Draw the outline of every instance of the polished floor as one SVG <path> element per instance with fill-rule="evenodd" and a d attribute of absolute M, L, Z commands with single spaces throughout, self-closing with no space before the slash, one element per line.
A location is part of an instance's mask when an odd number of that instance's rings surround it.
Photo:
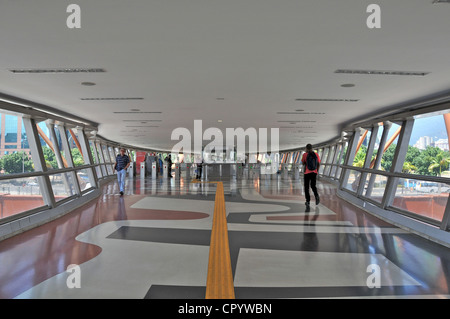
<path fill-rule="evenodd" d="M 278 176 L 274 179 L 222 180 L 226 216 L 220 227 L 226 230 L 227 246 L 217 246 L 218 253 L 228 257 L 232 277 L 231 284 L 235 298 L 450 298 L 450 249 L 389 224 L 336 197 L 336 186 L 322 181 L 317 182 L 322 203 L 305 207 L 302 183 L 291 179 L 283 180 Z M 199 183 L 188 179 L 127 179 L 125 196 L 119 196 L 117 183 L 112 181 L 102 187 L 102 195 L 97 199 L 56 220 L 0 242 L 0 298 L 205 298 L 208 285 L 220 285 L 206 279 L 214 272 L 221 274 L 210 261 L 213 249 L 211 234 L 216 222 L 212 214 L 217 210 L 219 184 L 211 182 Z M 79 265 L 79 288 L 68 288 L 68 265 Z"/>

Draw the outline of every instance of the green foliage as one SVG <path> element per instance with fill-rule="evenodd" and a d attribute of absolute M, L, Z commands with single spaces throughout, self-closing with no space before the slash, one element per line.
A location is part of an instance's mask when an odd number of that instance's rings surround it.
<path fill-rule="evenodd" d="M 82 155 L 78 149 L 79 148 L 72 148 L 71 151 L 72 156 L 74 164 L 74 166 L 77 166 L 84 165 L 84 160 L 82 156 Z"/>
<path fill-rule="evenodd" d="M 442 150 L 436 147 L 427 147 L 425 150 L 421 151 L 419 155 L 415 157 L 413 161 L 412 160 L 413 165 L 417 167 L 417 173 L 421 175 L 426 175 L 439 176 L 444 170 L 448 169 L 449 158 L 450 156 L 449 152 L 442 151 Z"/>
<path fill-rule="evenodd" d="M 47 168 L 50 168 L 57 169 L 58 167 L 55 154 L 54 153 L 50 147 L 46 146 L 42 147 L 43 152 L 46 163 Z"/>
<path fill-rule="evenodd" d="M 442 172 L 449 169 L 450 165 L 450 152 L 441 150 L 437 147 L 428 147 L 424 150 L 421 150 L 413 146 L 408 146 L 408 148 L 402 171 L 405 173 L 409 173 L 432 176 L 441 176 Z M 390 171 L 394 157 L 397 144 L 392 144 L 383 154 L 381 162 L 381 170 Z M 367 148 L 362 145 L 355 157 L 353 165 L 359 167 L 363 166 L 365 155 L 366 157 Z"/>
<path fill-rule="evenodd" d="M 358 167 L 363 167 L 364 165 L 365 158 L 367 153 L 367 148 L 365 145 L 361 145 L 360 149 L 358 151 L 355 156 L 353 163 L 353 166 Z"/>
<path fill-rule="evenodd" d="M 12 154 L 4 155 L 0 160 L 0 167 L 4 170 L 5 174 L 15 174 L 25 172 L 30 172 L 34 171 L 33 162 L 25 152 L 17 152 Z"/>

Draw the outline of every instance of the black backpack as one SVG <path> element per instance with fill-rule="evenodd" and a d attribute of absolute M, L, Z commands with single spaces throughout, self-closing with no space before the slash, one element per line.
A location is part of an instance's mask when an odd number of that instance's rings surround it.
<path fill-rule="evenodd" d="M 315 152 L 311 152 L 307 154 L 306 161 L 306 165 L 309 170 L 313 171 L 317 169 L 317 162 L 318 162 L 316 153 Z"/>

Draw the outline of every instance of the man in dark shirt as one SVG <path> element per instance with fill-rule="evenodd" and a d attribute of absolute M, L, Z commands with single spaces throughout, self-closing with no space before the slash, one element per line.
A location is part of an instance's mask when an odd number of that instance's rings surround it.
<path fill-rule="evenodd" d="M 168 155 L 166 158 L 167 163 L 168 167 L 168 177 L 171 178 L 172 178 L 171 170 L 172 168 L 172 162 L 171 155 Z"/>
<path fill-rule="evenodd" d="M 125 184 L 126 172 L 128 168 L 130 165 L 130 161 L 129 156 L 125 154 L 126 150 L 122 148 L 120 150 L 120 155 L 119 153 L 116 157 L 116 161 L 113 169 L 117 171 L 117 175 L 120 191 L 120 195 L 123 195 L 124 191 Z"/>

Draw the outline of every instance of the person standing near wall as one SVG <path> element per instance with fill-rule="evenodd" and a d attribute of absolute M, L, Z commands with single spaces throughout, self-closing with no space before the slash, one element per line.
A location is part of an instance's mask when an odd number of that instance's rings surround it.
<path fill-rule="evenodd" d="M 117 174 L 118 182 L 120 191 L 120 195 L 123 195 L 124 193 L 126 174 L 126 172 L 131 162 L 128 156 L 124 153 L 127 151 L 123 148 L 120 149 L 120 155 L 119 153 L 116 157 L 116 161 L 113 169 L 116 170 Z"/>
<path fill-rule="evenodd" d="M 307 207 L 310 205 L 310 193 L 309 191 L 310 185 L 316 200 L 316 205 L 320 204 L 320 198 L 316 186 L 316 179 L 318 174 L 318 170 L 320 165 L 320 159 L 318 153 L 314 152 L 311 144 L 307 144 L 306 148 L 306 152 L 302 155 L 302 161 L 303 165 L 305 194 L 306 201 L 305 203 Z"/>

